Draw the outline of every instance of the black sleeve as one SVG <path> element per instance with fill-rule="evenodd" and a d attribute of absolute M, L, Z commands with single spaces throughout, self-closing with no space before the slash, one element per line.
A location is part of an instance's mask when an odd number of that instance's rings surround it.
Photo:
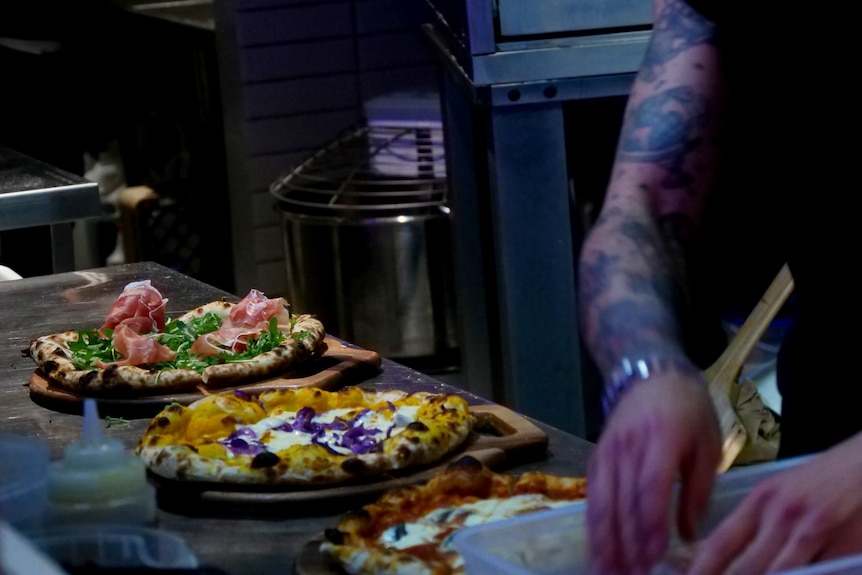
<path fill-rule="evenodd" d="M 720 14 L 723 3 L 719 0 L 685 0 L 688 5 L 692 8 L 711 21 L 717 23 L 720 19 Z"/>

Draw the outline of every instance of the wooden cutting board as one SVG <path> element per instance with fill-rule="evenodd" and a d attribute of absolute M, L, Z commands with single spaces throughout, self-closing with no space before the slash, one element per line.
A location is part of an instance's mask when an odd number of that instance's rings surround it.
<path fill-rule="evenodd" d="M 210 390 L 200 386 L 196 391 L 188 392 L 133 396 L 95 396 L 101 413 L 109 413 L 113 416 L 153 416 L 166 405 L 175 402 L 186 405 L 210 393 L 219 393 L 236 389 L 257 393 L 267 389 L 315 386 L 330 391 L 346 385 L 358 383 L 381 368 L 381 357 L 377 352 L 349 346 L 327 335 L 323 343 L 324 349 L 304 362 L 294 370 L 270 379 L 235 387 L 226 387 Z M 29 387 L 31 399 L 43 406 L 62 411 L 80 411 L 83 400 L 88 396 L 54 386 L 41 371 L 37 370 L 30 376 Z"/>
<path fill-rule="evenodd" d="M 389 489 L 426 480 L 443 469 L 451 462 L 466 455 L 472 456 L 492 468 L 509 459 L 536 459 L 545 456 L 548 444 L 548 435 L 528 419 L 501 405 L 471 405 L 471 410 L 478 420 L 472 434 L 460 448 L 436 464 L 415 469 L 392 473 L 381 478 L 331 486 L 305 488 L 289 486 L 258 488 L 247 486 L 230 487 L 222 485 L 202 484 L 168 480 L 150 475 L 159 490 L 160 505 L 227 510 L 233 507 L 242 513 L 284 511 L 286 503 L 296 512 L 303 503 L 348 506 L 360 500 L 376 496 Z"/>

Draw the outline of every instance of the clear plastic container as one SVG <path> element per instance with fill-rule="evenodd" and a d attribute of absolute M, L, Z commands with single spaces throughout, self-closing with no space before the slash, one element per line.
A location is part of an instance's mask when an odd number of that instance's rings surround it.
<path fill-rule="evenodd" d="M 183 539 L 172 533 L 158 529 L 126 524 L 104 525 L 44 530 L 41 534 L 32 538 L 35 545 L 55 561 L 68 568 L 94 565 L 100 568 L 113 569 L 158 569 L 167 570 L 198 569 L 198 561 Z"/>
<path fill-rule="evenodd" d="M 586 558 L 586 527 L 585 520 L 586 502 L 580 502 L 567 507 L 527 514 L 511 519 L 465 529 L 455 535 L 454 543 L 463 557 L 468 575 L 593 575 Z M 731 470 L 717 478 L 709 508 L 703 523 L 703 532 L 707 532 L 718 524 L 760 480 L 803 461 L 804 457 L 779 461 Z M 862 554 L 781 572 L 785 575 L 862 575 Z M 677 573 L 670 566 L 664 565 L 654 569 L 653 575 Z"/>
<path fill-rule="evenodd" d="M 36 438 L 5 433 L 0 433 L 0 517 L 18 529 L 24 531 L 28 531 L 39 528 L 43 519 L 47 495 L 47 472 L 50 460 L 48 447 L 44 442 Z"/>

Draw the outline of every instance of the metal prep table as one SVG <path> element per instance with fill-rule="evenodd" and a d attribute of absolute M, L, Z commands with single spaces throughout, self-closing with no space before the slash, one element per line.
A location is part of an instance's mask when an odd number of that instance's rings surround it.
<path fill-rule="evenodd" d="M 38 160 L 4 147 L 0 145 L 0 231 L 46 225 L 51 225 L 52 260 L 54 272 L 73 271 L 74 265 L 73 221 L 102 216 L 102 207 L 97 183 L 89 181 Z"/>
<path fill-rule="evenodd" d="M 237 296 L 150 261 L 0 282 L 0 342 L 0 401 L 4 408 L 0 417 L 0 432 L 40 438 L 48 445 L 51 459 L 58 459 L 67 445 L 81 439 L 80 403 L 71 403 L 64 409 L 43 406 L 32 398 L 26 385 L 35 368 L 31 359 L 21 354 L 33 338 L 67 329 L 98 325 L 128 282 L 150 279 L 170 298 L 171 313 L 182 313 L 204 303 L 222 298 L 238 302 Z M 325 529 L 334 526 L 341 515 L 368 500 L 333 497 L 327 501 L 287 504 L 270 501 L 248 506 L 175 500 L 160 489 L 157 527 L 182 537 L 203 565 L 228 575 L 285 575 L 293 572 L 292 565 Z M 593 444 L 542 422 L 533 422 L 549 436 L 548 451 L 505 461 L 499 470 L 518 474 L 534 470 L 560 475 L 583 476 Z M 482 404 L 488 401 L 383 357 L 380 371 L 354 383 L 370 389 L 397 389 L 461 394 L 472 404 Z M 128 450 L 133 450 L 152 417 L 127 415 L 106 427 L 105 434 L 122 442 Z M 187 572 L 201 575 L 217 571 L 204 569 Z M 106 410 L 101 416 L 116 415 Z M 321 575 L 334 572 L 319 569 Z"/>
<path fill-rule="evenodd" d="M 577 138 L 576 128 L 566 134 L 563 105 L 574 100 L 626 95 L 642 58 L 651 31 L 652 7 L 650 0 L 427 0 L 436 18 L 424 28 L 443 64 L 442 100 L 448 174 L 450 179 L 457 284 L 461 321 L 462 370 L 470 390 L 504 401 L 517 409 L 584 437 L 596 427 L 583 381 L 596 370 L 584 360 L 576 325 L 576 258 L 582 233 L 573 208 L 579 199 L 567 163 L 567 139 Z"/>

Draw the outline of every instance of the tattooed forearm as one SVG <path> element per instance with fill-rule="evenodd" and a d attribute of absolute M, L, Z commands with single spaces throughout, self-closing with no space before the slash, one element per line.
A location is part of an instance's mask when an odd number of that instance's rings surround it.
<path fill-rule="evenodd" d="M 688 279 L 687 264 L 690 241 L 694 234 L 694 225 L 690 218 L 682 214 L 674 213 L 661 216 L 657 218 L 658 227 L 664 244 L 667 261 L 675 287 L 677 309 L 680 314 L 686 314 L 691 304 L 691 299 L 688 287 Z"/>
<path fill-rule="evenodd" d="M 714 26 L 684 2 L 680 0 L 670 0 L 658 15 L 654 24 L 650 47 L 645 56 L 643 68 L 642 79 L 648 82 L 655 82 L 660 77 L 666 63 L 684 51 L 695 46 L 714 43 Z"/>
<path fill-rule="evenodd" d="M 671 302 L 675 299 L 673 286 L 666 276 L 659 273 L 639 273 L 621 268 L 618 258 L 604 253 L 598 253 L 594 259 L 583 262 L 581 269 L 582 285 L 581 300 L 586 309 L 594 306 L 596 312 L 585 328 L 585 334 L 599 366 L 604 372 L 616 366 L 622 357 L 641 357 L 653 354 L 678 355 L 680 351 L 677 343 L 679 334 L 675 319 L 668 310 L 675 307 Z M 598 299 L 617 278 L 622 282 L 624 295 L 613 299 L 603 307 Z"/>
<path fill-rule="evenodd" d="M 582 259 L 579 272 L 580 282 L 580 301 L 584 312 L 597 302 L 599 296 L 609 290 L 613 274 L 617 273 L 619 257 L 610 255 L 605 252 L 598 252 L 592 260 Z"/>
<path fill-rule="evenodd" d="M 663 306 L 653 305 L 645 305 L 639 301 L 622 299 L 612 304 L 601 312 L 596 335 L 603 343 L 601 350 L 596 356 L 596 361 L 603 371 L 607 372 L 617 366 L 623 357 L 640 358 L 656 355 L 664 357 L 684 357 L 684 353 L 678 342 L 677 324 L 672 316 L 665 312 Z"/>
<path fill-rule="evenodd" d="M 686 269 L 686 246 L 693 238 L 711 190 L 719 161 L 720 127 L 718 119 L 724 99 L 721 59 L 712 24 L 681 0 L 661 0 L 652 38 L 644 64 L 632 88 L 611 177 L 599 219 L 584 242 L 579 269 L 581 318 L 583 337 L 604 373 L 617 366 L 622 358 L 643 357 L 652 354 L 683 356 L 687 342 L 685 329 L 691 318 Z"/>
<path fill-rule="evenodd" d="M 604 227 L 603 231 L 625 240 L 616 249 L 639 253 L 637 258 L 626 257 L 598 247 L 581 259 L 581 302 L 584 311 L 592 309 L 592 314 L 585 313 L 585 334 L 599 366 L 604 370 L 614 368 L 622 357 L 641 357 L 653 354 L 681 354 L 678 329 L 675 316 L 685 298 L 673 261 L 666 258 L 668 237 L 664 237 L 654 228 L 632 218 L 621 217 L 615 218 L 608 217 L 600 225 Z M 649 266 L 631 267 L 630 261 L 649 262 Z"/>
<path fill-rule="evenodd" d="M 678 86 L 646 98 L 629 112 L 619 142 L 617 158 L 619 162 L 652 162 L 663 166 L 668 172 L 663 185 L 672 189 L 684 188 L 691 185 L 695 178 L 685 170 L 689 155 L 698 150 L 702 143 L 701 133 L 708 120 L 708 106 L 706 98 L 688 86 Z"/>

